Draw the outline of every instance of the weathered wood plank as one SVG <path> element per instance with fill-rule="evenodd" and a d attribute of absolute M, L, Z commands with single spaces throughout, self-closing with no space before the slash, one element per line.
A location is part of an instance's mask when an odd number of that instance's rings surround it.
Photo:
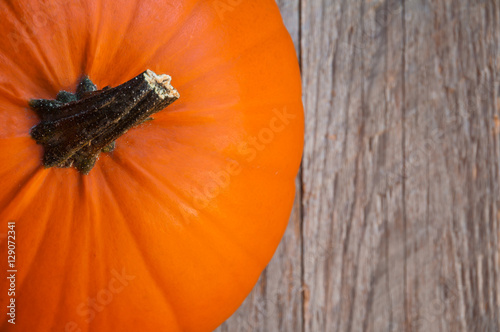
<path fill-rule="evenodd" d="M 416 2 L 407 19 L 405 59 L 406 113 L 405 131 L 406 135 L 407 166 L 405 199 L 407 203 L 408 240 L 406 248 L 408 254 L 407 297 L 407 316 L 415 330 L 432 331 L 500 331 L 498 237 L 498 189 L 499 137 L 494 125 L 498 115 L 498 42 L 500 34 L 498 1 L 464 1 Z M 423 229 L 422 222 L 426 224 L 425 237 L 418 237 L 417 232 Z"/>
<path fill-rule="evenodd" d="M 351 210 L 347 195 L 355 187 L 352 174 L 343 177 L 354 164 L 355 156 L 349 153 L 345 146 L 356 145 L 356 138 L 344 129 L 352 125 L 349 110 L 357 109 L 357 105 L 348 105 L 351 98 L 348 91 L 359 89 L 360 81 L 350 80 L 354 50 L 349 47 L 349 37 L 345 31 L 349 30 L 349 22 L 354 21 L 355 10 L 350 8 L 352 3 L 324 0 L 322 1 L 302 1 L 301 39 L 302 51 L 301 57 L 306 119 L 306 134 L 302 173 L 303 177 L 304 287 L 304 323 L 305 331 L 325 331 L 339 328 L 335 325 L 342 310 L 339 303 L 347 303 L 348 293 L 339 291 L 343 278 L 340 267 L 343 263 L 338 254 L 342 249 L 342 244 L 348 227 L 347 223 L 339 222 L 339 217 L 344 220 Z M 346 199 L 336 199 L 341 195 Z M 345 193 L 339 195 L 339 189 Z M 353 160 L 349 164 L 345 160 Z"/>
<path fill-rule="evenodd" d="M 280 331 L 294 332 L 302 331 L 302 291 L 301 276 L 302 272 L 301 259 L 301 183 L 297 179 L 297 191 L 295 203 L 286 232 L 272 260 L 261 276 L 256 286 L 236 313 L 215 331 L 219 332 L 257 332 Z M 277 0 L 286 26 L 292 37 L 298 54 L 299 50 L 299 0 Z"/>
<path fill-rule="evenodd" d="M 396 188 L 387 203 L 376 194 L 385 164 L 392 164 L 391 159 L 397 160 L 401 145 L 401 130 L 390 119 L 401 118 L 397 102 L 401 95 L 399 86 L 385 87 L 390 79 L 384 72 L 401 73 L 401 52 L 389 50 L 387 45 L 394 45 L 402 40 L 401 29 L 394 29 L 391 36 L 379 25 L 385 24 L 377 14 L 381 3 L 315 1 L 306 3 L 303 9 L 302 39 L 304 44 L 302 57 L 306 108 L 306 143 L 303 166 L 304 246 L 305 257 L 314 257 L 318 259 L 305 261 L 305 287 L 308 291 L 305 318 L 305 331 L 359 331 L 367 328 L 374 302 L 389 294 L 385 288 L 387 283 L 380 277 L 387 268 L 385 251 L 380 246 L 388 218 L 391 222 L 398 216 L 400 189 Z"/>
<path fill-rule="evenodd" d="M 303 1 L 302 14 L 302 58 L 306 111 L 306 142 L 303 166 L 305 331 L 499 331 L 498 190 L 498 95 L 499 1 L 435 1 Z"/>

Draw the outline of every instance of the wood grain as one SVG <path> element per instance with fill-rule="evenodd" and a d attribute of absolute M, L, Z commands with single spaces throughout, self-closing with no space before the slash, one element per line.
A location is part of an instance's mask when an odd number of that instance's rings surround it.
<path fill-rule="evenodd" d="M 500 150 L 500 1 L 496 0 L 283 0 L 278 2 L 300 59 L 303 80 L 306 132 L 303 162 L 297 182 L 298 190 L 295 207 L 285 236 L 276 254 L 253 291 L 237 313 L 216 331 L 482 331 L 500 331 Z"/>

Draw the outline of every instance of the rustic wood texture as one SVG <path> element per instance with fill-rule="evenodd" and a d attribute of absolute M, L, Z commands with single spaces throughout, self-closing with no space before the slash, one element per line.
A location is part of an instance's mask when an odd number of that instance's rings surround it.
<path fill-rule="evenodd" d="M 305 146 L 302 167 L 298 177 L 296 203 L 284 238 L 270 264 L 241 308 L 216 331 L 294 331 L 307 332 L 332 331 L 500 331 L 500 167 L 500 0 L 279 0 L 278 4 L 295 43 L 302 69 L 306 123 Z"/>

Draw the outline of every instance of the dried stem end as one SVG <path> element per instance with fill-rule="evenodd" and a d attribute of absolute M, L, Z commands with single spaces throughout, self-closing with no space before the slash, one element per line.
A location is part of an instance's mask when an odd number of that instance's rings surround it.
<path fill-rule="evenodd" d="M 83 174 L 88 174 L 95 164 L 101 152 L 111 152 L 115 146 L 115 140 L 131 128 L 151 119 L 151 115 L 160 111 L 179 98 L 179 93 L 170 85 L 171 77 L 167 75 L 157 75 L 152 70 L 147 70 L 136 77 L 114 88 L 106 87 L 99 91 L 88 77 L 84 77 L 79 84 L 75 94 L 65 91 L 60 91 L 55 100 L 37 99 L 30 99 L 29 104 L 41 118 L 41 122 L 31 129 L 31 137 L 44 147 L 43 163 L 45 167 L 74 167 Z"/>

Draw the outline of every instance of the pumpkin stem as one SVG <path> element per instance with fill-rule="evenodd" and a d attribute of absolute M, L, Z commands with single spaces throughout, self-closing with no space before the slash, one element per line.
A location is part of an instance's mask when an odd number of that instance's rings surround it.
<path fill-rule="evenodd" d="M 179 93 L 170 85 L 171 77 L 167 75 L 156 75 L 152 70 L 147 70 L 136 77 L 114 88 L 106 87 L 99 91 L 88 77 L 84 77 L 78 86 L 75 94 L 65 91 L 60 91 L 57 95 L 56 100 L 36 99 L 30 99 L 29 104 L 41 118 L 41 122 L 32 128 L 30 133 L 32 138 L 39 144 L 44 146 L 43 166 L 47 167 L 74 167 L 83 174 L 88 174 L 95 164 L 101 152 L 111 152 L 115 146 L 115 140 L 133 127 L 147 121 L 152 120 L 151 115 L 160 111 L 179 98 Z"/>

